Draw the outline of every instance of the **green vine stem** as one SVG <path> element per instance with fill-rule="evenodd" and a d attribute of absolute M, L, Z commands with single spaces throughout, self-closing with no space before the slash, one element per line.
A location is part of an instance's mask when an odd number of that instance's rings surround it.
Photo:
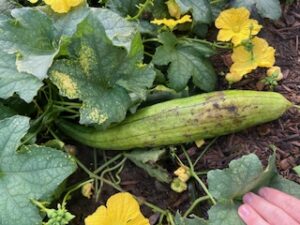
<path fill-rule="evenodd" d="M 204 196 L 200 197 L 193 202 L 193 203 L 184 214 L 183 217 L 186 217 L 191 214 L 191 213 L 198 204 L 206 200 L 210 199 L 210 197 L 208 196 Z"/>
<path fill-rule="evenodd" d="M 210 199 L 214 205 L 216 205 L 216 201 L 215 200 L 204 183 L 198 176 L 194 169 L 194 166 L 188 154 L 184 148 L 183 147 L 182 145 L 182 149 L 185 156 L 187 160 L 189 165 L 190 171 L 191 176 L 197 181 L 202 188 L 203 190 Z"/>
<path fill-rule="evenodd" d="M 210 142 L 204 149 L 201 153 L 197 158 L 193 164 L 193 166 L 196 166 L 199 161 L 203 156 L 210 148 L 215 142 L 218 138 L 217 136 L 216 138 L 215 138 L 211 141 Z"/>
<path fill-rule="evenodd" d="M 139 19 L 139 18 L 148 6 L 153 5 L 154 0 L 146 0 L 143 4 L 139 4 L 138 7 L 137 5 L 138 11 L 136 15 L 132 17 L 128 16 L 127 19 L 130 20 L 135 20 Z"/>
<path fill-rule="evenodd" d="M 102 181 L 106 184 L 112 187 L 118 191 L 123 192 L 125 191 L 118 185 L 114 183 L 109 180 L 108 180 L 103 177 L 97 175 L 92 172 L 81 163 L 78 159 L 74 157 L 79 167 L 86 173 L 91 177 L 89 178 L 96 179 Z M 141 203 L 150 208 L 155 212 L 157 212 L 163 215 L 167 216 L 169 212 L 167 211 L 169 210 L 164 210 L 153 204 L 146 201 L 142 201 Z M 137 200 L 139 200 L 138 198 Z"/>

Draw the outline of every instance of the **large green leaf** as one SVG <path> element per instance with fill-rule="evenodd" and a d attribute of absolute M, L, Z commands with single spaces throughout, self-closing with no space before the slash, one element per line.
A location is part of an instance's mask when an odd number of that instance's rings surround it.
<path fill-rule="evenodd" d="M 106 29 L 107 22 L 111 18 L 106 18 L 107 14 L 107 10 L 103 9 L 95 9 L 89 15 L 78 27 L 78 29 L 71 41 L 70 50 L 71 55 L 69 60 L 59 60 L 55 62 L 50 72 L 50 78 L 55 85 L 59 88 L 61 94 L 71 99 L 79 99 L 84 101 L 80 111 L 81 115 L 80 120 L 81 124 L 97 124 L 106 127 L 112 123 L 121 122 L 125 117 L 127 111 L 133 104 L 131 96 L 135 95 L 135 102 L 144 100 L 146 96 L 146 89 L 152 85 L 154 79 L 155 73 L 151 66 L 142 64 L 143 48 L 139 33 L 131 34 L 123 34 L 132 37 L 129 51 L 121 47 L 115 46 L 113 41 L 108 38 L 115 33 L 121 35 L 122 29 L 119 31 L 114 28 L 111 31 Z M 127 45 L 128 41 L 121 40 L 119 45 Z"/>
<path fill-rule="evenodd" d="M 38 208 L 32 204 L 31 199 L 42 200 L 49 200 L 58 186 L 76 169 L 76 165 L 74 161 L 64 153 L 60 151 L 45 147 L 41 147 L 36 145 L 23 147 L 20 151 L 16 151 L 20 143 L 21 138 L 24 136 L 29 127 L 29 118 L 19 116 L 16 116 L 0 121 L 0 212 L 0 225 L 17 225 L 15 224 L 26 225 L 41 224 L 42 220 Z"/>
<path fill-rule="evenodd" d="M 268 165 L 264 170 L 261 163 L 256 155 L 250 154 L 237 160 L 234 160 L 229 164 L 229 168 L 222 170 L 214 170 L 208 172 L 208 179 L 209 191 L 217 201 L 217 204 L 212 207 L 209 211 L 209 224 L 216 225 L 240 225 L 244 224 L 237 213 L 237 209 L 241 204 L 241 196 L 250 191 L 255 192 L 259 188 L 263 186 L 269 186 L 300 198 L 300 185 L 286 179 L 285 179 L 276 173 L 275 158 L 275 153 L 270 157 Z"/>
<path fill-rule="evenodd" d="M 90 10 L 90 8 L 85 4 L 81 4 L 83 5 L 74 8 L 70 11 L 69 12 L 64 14 L 56 13 L 49 7 L 44 7 L 42 8 L 46 13 L 54 22 L 54 26 L 56 30 L 56 32 L 59 37 L 64 36 L 71 36 L 76 32 L 77 26 L 88 14 Z"/>
<path fill-rule="evenodd" d="M 138 46 L 130 46 L 134 43 L 132 41 L 135 37 L 137 33 L 138 28 L 136 23 L 132 22 L 130 22 L 110 10 L 106 9 L 92 9 L 92 14 L 96 17 L 98 21 L 101 21 L 101 24 L 105 30 L 105 32 L 107 36 L 112 42 L 114 46 L 124 47 L 129 53 L 133 48 L 137 47 Z M 142 48 L 139 54 L 143 55 Z M 139 45 L 138 47 L 141 48 Z"/>
<path fill-rule="evenodd" d="M 209 225 L 244 225 L 237 212 L 238 208 L 240 204 L 230 201 L 228 202 L 223 203 L 219 203 L 216 205 L 212 206 L 212 208 L 208 211 L 209 219 Z"/>
<path fill-rule="evenodd" d="M 204 23 L 208 24 L 212 22 L 212 13 L 209 1 L 207 0 L 175 0 L 179 6 L 181 10 L 182 14 L 183 13 L 191 12 L 195 23 Z"/>
<path fill-rule="evenodd" d="M 279 19 L 281 15 L 281 11 L 280 2 L 279 0 L 236 0 L 232 1 L 232 6 L 237 7 L 246 7 L 249 9 L 253 8 L 251 7 L 256 7 L 259 13 L 264 17 L 269 18 L 275 20 Z"/>
<path fill-rule="evenodd" d="M 43 84 L 39 79 L 32 75 L 22 72 L 18 72 L 15 64 L 16 58 L 14 54 L 9 54 L 0 50 L 0 98 L 6 99 L 10 97 L 15 93 L 16 93 L 25 101 L 29 103 L 37 93 L 39 89 Z"/>
<path fill-rule="evenodd" d="M 269 183 L 271 178 L 276 174 L 274 159 L 275 161 L 275 157 L 273 156 L 270 158 L 272 162 L 270 162 L 269 166 L 264 170 L 260 161 L 258 157 L 254 154 L 252 154 L 243 157 L 238 160 L 234 160 L 229 164 L 229 168 L 222 170 L 213 170 L 208 173 L 208 177 L 209 189 L 212 195 L 218 200 L 227 200 L 240 199 L 246 193 L 262 186 Z"/>
<path fill-rule="evenodd" d="M 163 46 L 158 47 L 153 58 L 154 64 L 159 65 L 169 65 L 168 72 L 168 76 L 169 82 L 168 86 L 178 91 L 183 90 L 186 86 L 191 77 L 193 78 L 193 83 L 198 87 L 206 91 L 210 91 L 214 90 L 216 83 L 216 75 L 213 67 L 210 62 L 206 57 L 211 55 L 213 51 L 210 47 L 202 43 L 182 41 L 179 42 L 176 38 L 174 34 L 168 32 L 160 33 L 159 39 Z"/>
<path fill-rule="evenodd" d="M 115 12 L 119 13 L 121 16 L 125 17 L 129 15 L 130 16 L 135 16 L 138 10 L 137 6 L 141 3 L 142 3 L 146 0 L 109 0 L 106 5 L 109 8 Z"/>
<path fill-rule="evenodd" d="M 53 59 L 57 53 L 59 48 L 59 37 L 56 30 L 53 26 L 53 21 L 44 13 L 40 10 L 35 8 L 25 8 L 13 9 L 11 13 L 12 18 L 8 18 L 7 20 L 0 20 L 0 48 L 5 51 L 11 53 L 18 53 L 17 61 L 16 63 L 19 71 L 26 72 L 34 75 L 40 79 L 47 77 L 47 69 L 51 66 Z"/>

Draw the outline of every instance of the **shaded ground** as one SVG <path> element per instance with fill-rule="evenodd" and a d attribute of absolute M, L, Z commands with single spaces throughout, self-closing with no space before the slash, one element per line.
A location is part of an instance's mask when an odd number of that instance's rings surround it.
<path fill-rule="evenodd" d="M 231 160 L 252 152 L 256 153 L 265 164 L 272 151 L 269 146 L 271 144 L 275 145 L 277 149 L 277 165 L 278 169 L 283 176 L 300 183 L 300 179 L 292 170 L 293 167 L 300 164 L 300 114 L 299 110 L 292 108 L 279 119 L 271 123 L 266 124 L 238 133 L 218 138 L 218 139 L 204 156 L 197 166 L 199 171 L 226 167 Z M 285 6 L 283 15 L 281 20 L 274 23 L 266 21 L 260 21 L 265 28 L 261 35 L 269 41 L 270 45 L 274 46 L 277 50 L 276 56 L 278 65 L 282 68 L 284 75 L 284 79 L 274 90 L 281 93 L 294 103 L 300 105 L 300 7 L 299 1 L 291 6 Z M 186 193 L 182 194 L 177 194 L 171 191 L 169 187 L 158 182 L 151 178 L 142 170 L 134 166 L 130 163 L 127 163 L 121 175 L 122 181 L 121 186 L 136 195 L 156 204 L 162 208 L 177 209 L 184 209 L 193 198 Z M 112 188 L 106 187 L 101 196 L 101 201 L 97 202 L 83 198 L 80 194 L 74 195 L 72 200 L 69 205 L 70 209 L 77 217 L 72 224 L 80 225 L 84 224 L 82 219 L 89 214 L 110 195 L 115 192 Z M 258 72 L 236 84 L 231 88 L 238 89 L 262 90 L 266 89 L 259 81 L 265 71 L 259 70 Z M 82 159 L 85 164 L 93 169 L 93 152 L 89 149 L 78 147 L 78 158 Z M 226 70 L 226 63 L 228 63 L 228 58 L 225 54 L 217 57 L 214 60 L 219 72 Z M 189 148 L 189 153 L 193 156 L 199 155 L 205 146 L 200 149 L 193 147 Z M 175 164 L 171 160 L 163 163 L 171 172 Z M 155 217 L 149 209 L 143 208 L 146 214 L 155 221 Z M 81 170 L 73 177 L 76 179 L 86 177 Z M 221 77 L 219 89 L 227 89 L 226 85 Z M 190 183 L 189 195 L 196 188 Z"/>

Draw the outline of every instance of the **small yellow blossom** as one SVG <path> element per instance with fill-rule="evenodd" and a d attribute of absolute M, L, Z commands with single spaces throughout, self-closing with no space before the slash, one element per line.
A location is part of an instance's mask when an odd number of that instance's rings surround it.
<path fill-rule="evenodd" d="M 179 179 L 180 178 L 177 178 L 173 179 L 173 180 L 171 184 L 171 189 L 176 192 L 179 193 L 181 193 L 187 190 L 187 184 Z"/>
<path fill-rule="evenodd" d="M 182 165 L 173 173 L 183 182 L 187 182 L 191 176 L 189 169 L 187 166 Z"/>
<path fill-rule="evenodd" d="M 247 47 L 243 46 L 241 46 L 234 48 L 232 56 L 233 63 L 230 69 L 230 73 L 237 75 L 237 74 L 242 75 L 244 75 L 250 72 L 258 67 L 266 67 L 268 68 L 273 66 L 275 62 L 275 50 L 274 48 L 269 46 L 266 40 L 256 37 L 251 40 L 252 49 L 247 49 Z"/>
<path fill-rule="evenodd" d="M 34 4 L 38 2 L 38 0 L 27 0 L 31 3 Z"/>
<path fill-rule="evenodd" d="M 186 15 L 177 20 L 171 19 L 165 19 L 167 18 L 159 19 L 155 19 L 150 22 L 153 24 L 160 25 L 164 25 L 168 27 L 169 27 L 170 30 L 172 30 L 179 24 L 187 23 L 188 22 L 192 22 L 192 20 L 190 15 Z"/>
<path fill-rule="evenodd" d="M 44 2 L 52 8 L 52 10 L 58 13 L 67 13 L 71 8 L 79 5 L 85 1 L 83 0 L 44 0 Z"/>
<path fill-rule="evenodd" d="M 145 218 L 142 214 L 138 203 L 135 199 L 131 194 L 124 192 L 126 193 L 118 193 L 114 195 L 109 198 L 106 205 L 108 207 L 102 206 L 98 207 L 98 208 L 92 215 L 88 216 L 85 220 L 85 225 L 150 225 L 149 220 Z"/>
<path fill-rule="evenodd" d="M 167 5 L 170 16 L 175 17 L 177 19 L 179 19 L 181 15 L 181 11 L 179 6 L 178 5 L 175 0 L 169 0 L 166 2 L 166 6 Z"/>
<path fill-rule="evenodd" d="M 281 68 L 277 66 L 274 66 L 270 68 L 267 71 L 267 76 L 269 77 L 273 76 L 275 79 L 276 80 L 278 81 L 283 79 L 283 75 L 281 71 Z"/>
<path fill-rule="evenodd" d="M 81 191 L 82 195 L 87 198 L 90 199 L 92 197 L 94 186 L 93 188 L 93 184 L 92 182 L 90 183 L 86 183 L 83 187 L 82 185 Z"/>
<path fill-rule="evenodd" d="M 246 8 L 242 7 L 240 8 L 232 8 L 221 12 L 215 22 L 215 26 L 220 30 L 217 37 L 217 40 L 222 41 L 230 41 L 230 39 L 235 46 L 241 44 L 243 40 L 246 40 L 250 38 L 250 36 L 256 35 L 261 30 L 262 26 L 258 24 L 257 20 L 249 19 L 250 13 Z"/>

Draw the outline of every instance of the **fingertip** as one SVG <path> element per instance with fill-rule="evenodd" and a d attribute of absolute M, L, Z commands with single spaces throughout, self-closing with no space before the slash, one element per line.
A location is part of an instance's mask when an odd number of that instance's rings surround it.
<path fill-rule="evenodd" d="M 240 217 L 244 220 L 248 220 L 246 219 L 250 216 L 251 212 L 250 206 L 249 206 L 246 204 L 242 204 L 238 209 L 238 213 Z"/>

